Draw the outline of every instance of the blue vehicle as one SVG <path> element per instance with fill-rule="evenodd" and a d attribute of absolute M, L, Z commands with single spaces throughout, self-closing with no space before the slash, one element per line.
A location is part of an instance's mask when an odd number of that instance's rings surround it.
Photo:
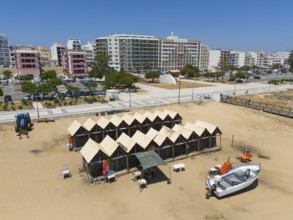
<path fill-rule="evenodd" d="M 20 129 L 25 129 L 29 131 L 32 129 L 32 125 L 29 113 L 25 112 L 20 112 L 22 113 L 16 113 L 18 114 L 14 117 L 16 118 L 15 125 L 15 132 L 19 132 Z"/>

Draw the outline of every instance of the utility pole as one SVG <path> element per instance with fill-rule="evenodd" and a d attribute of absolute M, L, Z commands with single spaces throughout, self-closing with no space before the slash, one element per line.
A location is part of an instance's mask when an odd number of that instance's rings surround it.
<path fill-rule="evenodd" d="M 37 114 L 38 118 L 40 118 L 39 114 L 38 101 L 37 99 L 36 101 L 37 110 Z"/>
<path fill-rule="evenodd" d="M 129 87 L 129 92 L 128 90 L 129 94 L 129 109 L 131 109 L 131 87 Z"/>
<path fill-rule="evenodd" d="M 180 77 L 179 80 L 179 85 L 178 98 L 178 104 L 180 104 L 180 85 L 181 87 L 180 82 Z"/>

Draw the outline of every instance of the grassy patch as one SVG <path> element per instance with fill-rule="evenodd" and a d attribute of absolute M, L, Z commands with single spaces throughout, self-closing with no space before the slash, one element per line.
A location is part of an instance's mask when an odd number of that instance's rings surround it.
<path fill-rule="evenodd" d="M 180 87 L 181 89 L 190 88 L 194 88 L 207 87 L 211 86 L 211 85 L 199 83 L 182 81 L 180 83 Z M 148 85 L 161 88 L 166 89 L 172 90 L 177 89 L 179 89 L 179 83 L 178 81 L 176 85 L 174 85 L 166 83 L 148 83 Z"/>

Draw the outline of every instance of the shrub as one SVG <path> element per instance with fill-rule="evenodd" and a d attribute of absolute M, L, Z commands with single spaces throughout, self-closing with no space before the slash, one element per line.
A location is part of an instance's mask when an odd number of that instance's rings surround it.
<path fill-rule="evenodd" d="M 12 101 L 11 104 L 13 106 L 16 104 Z"/>
<path fill-rule="evenodd" d="M 66 105 L 67 105 L 67 101 L 64 101 L 63 104 Z"/>
<path fill-rule="evenodd" d="M 18 106 L 18 109 L 21 110 L 23 109 L 23 106 L 19 105 L 21 106 Z"/>
<path fill-rule="evenodd" d="M 11 108 L 14 112 L 16 110 L 15 106 L 12 106 Z"/>

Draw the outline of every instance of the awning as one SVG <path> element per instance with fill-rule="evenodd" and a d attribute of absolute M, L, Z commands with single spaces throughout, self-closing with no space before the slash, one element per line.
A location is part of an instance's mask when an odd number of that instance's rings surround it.
<path fill-rule="evenodd" d="M 142 166 L 143 170 L 145 170 L 154 167 L 162 165 L 167 165 L 167 164 L 158 154 L 153 151 L 148 151 L 144 152 L 134 153 L 134 154 L 137 158 Z"/>

